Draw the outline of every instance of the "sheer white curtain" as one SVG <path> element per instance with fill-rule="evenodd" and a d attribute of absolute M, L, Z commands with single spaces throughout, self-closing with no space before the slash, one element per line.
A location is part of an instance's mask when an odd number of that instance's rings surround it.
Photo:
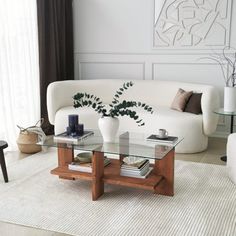
<path fill-rule="evenodd" d="M 40 117 L 39 83 L 38 43 L 37 18 L 37 11 L 36 0 L 0 0 L 0 139 L 7 140 L 11 150 L 16 149 L 16 140 L 19 130 L 16 126 L 17 124 L 24 127 L 34 125 Z"/>

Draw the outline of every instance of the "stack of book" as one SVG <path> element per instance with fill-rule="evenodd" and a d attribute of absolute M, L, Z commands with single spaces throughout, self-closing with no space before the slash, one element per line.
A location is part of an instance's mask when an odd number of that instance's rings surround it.
<path fill-rule="evenodd" d="M 120 171 L 120 175 L 129 177 L 142 178 L 146 178 L 152 170 L 154 168 L 150 167 L 150 165 L 149 160 L 145 159 L 142 160 L 142 161 L 134 163 L 135 164 L 129 163 L 131 164 L 123 163 L 122 163 Z"/>
<path fill-rule="evenodd" d="M 92 173 L 92 163 L 90 162 L 82 162 L 78 160 L 75 161 L 68 165 L 68 169 L 71 170 L 83 172 Z M 110 159 L 109 159 L 105 157 L 104 158 L 104 167 L 110 164 L 111 163 Z"/>
<path fill-rule="evenodd" d="M 84 131 L 83 134 L 73 135 L 75 136 L 69 135 L 68 136 L 67 132 L 64 132 L 60 134 L 54 136 L 54 141 L 69 142 L 77 143 L 90 136 L 94 134 L 94 132 L 92 131 Z"/>

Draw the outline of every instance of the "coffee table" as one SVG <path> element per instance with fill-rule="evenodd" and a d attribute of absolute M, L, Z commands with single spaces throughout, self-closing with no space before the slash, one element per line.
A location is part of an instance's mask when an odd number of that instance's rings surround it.
<path fill-rule="evenodd" d="M 94 135 L 91 136 L 76 143 L 60 141 L 54 141 L 52 136 L 44 142 L 38 144 L 45 146 L 56 147 L 58 151 L 58 165 L 55 169 L 51 170 L 51 174 L 58 175 L 60 178 L 72 180 L 79 179 L 89 180 L 92 184 L 92 200 L 96 200 L 104 194 L 104 183 L 139 188 L 152 191 L 157 194 L 172 196 L 174 195 L 174 166 L 175 146 L 183 139 L 179 138 L 174 144 L 165 144 L 157 142 L 147 141 L 146 139 L 149 135 L 126 132 L 118 135 L 114 143 L 103 143 L 102 137 L 99 131 L 94 130 Z M 127 156 L 134 156 L 148 159 L 154 163 L 150 164 L 153 168 L 150 174 L 145 179 L 121 176 L 120 173 L 120 168 L 123 158 Z M 68 166 L 74 159 L 74 150 L 89 151 L 93 152 L 92 161 L 92 173 L 88 173 L 77 171 L 69 170 Z M 111 158 L 111 162 L 108 166 L 104 167 L 104 154 L 109 154 L 109 159 L 113 154 L 116 158 Z"/>

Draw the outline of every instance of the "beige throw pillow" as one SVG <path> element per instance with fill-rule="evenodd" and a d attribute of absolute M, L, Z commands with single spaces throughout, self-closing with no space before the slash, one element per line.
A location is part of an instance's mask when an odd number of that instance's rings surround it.
<path fill-rule="evenodd" d="M 177 93 L 171 105 L 171 109 L 172 109 L 176 110 L 181 111 L 183 112 L 188 101 L 193 92 L 194 91 L 188 91 L 188 92 L 180 88 Z"/>

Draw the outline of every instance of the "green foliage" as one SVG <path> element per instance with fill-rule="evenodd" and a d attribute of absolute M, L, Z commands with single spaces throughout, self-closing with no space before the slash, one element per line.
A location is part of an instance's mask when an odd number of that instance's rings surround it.
<path fill-rule="evenodd" d="M 73 96 L 74 102 L 74 107 L 77 108 L 86 106 L 88 107 L 92 107 L 95 111 L 103 116 L 117 117 L 120 116 L 128 116 L 133 119 L 135 120 L 138 125 L 138 126 L 142 126 L 145 124 L 142 119 L 139 118 L 139 116 L 136 111 L 131 110 L 130 108 L 137 107 L 139 107 L 152 114 L 154 112 L 153 111 L 152 107 L 144 103 L 140 102 L 132 101 L 128 101 L 124 100 L 120 101 L 120 98 L 123 94 L 129 88 L 133 86 L 133 82 L 130 81 L 123 84 L 123 86 L 117 90 L 114 96 L 112 101 L 109 105 L 109 109 L 106 108 L 106 105 L 104 105 L 100 98 L 97 97 L 93 95 L 86 93 L 77 93 L 77 94 Z"/>

